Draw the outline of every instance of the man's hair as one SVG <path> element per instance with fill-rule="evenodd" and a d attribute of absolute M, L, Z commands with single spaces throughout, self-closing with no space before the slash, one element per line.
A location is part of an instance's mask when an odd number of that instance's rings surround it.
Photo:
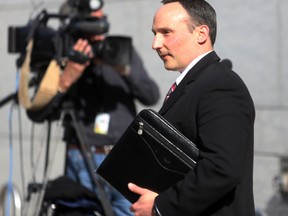
<path fill-rule="evenodd" d="M 165 4 L 176 2 L 179 2 L 187 12 L 190 18 L 191 26 L 188 26 L 189 29 L 194 29 L 196 25 L 197 26 L 203 25 L 207 25 L 209 29 L 209 33 L 212 45 L 214 45 L 216 38 L 217 30 L 217 26 L 216 13 L 212 6 L 204 0 L 162 0 L 162 3 Z"/>

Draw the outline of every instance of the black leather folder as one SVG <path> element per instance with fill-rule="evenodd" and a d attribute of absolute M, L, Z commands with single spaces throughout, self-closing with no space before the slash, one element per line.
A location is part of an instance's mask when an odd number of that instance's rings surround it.
<path fill-rule="evenodd" d="M 188 139 L 178 131 L 158 113 L 150 109 L 143 109 L 136 117 L 124 133 L 99 167 L 96 172 L 122 194 L 132 203 L 138 200 L 139 195 L 130 191 L 127 186 L 129 182 L 137 184 L 137 185 L 154 191 L 160 193 L 183 178 L 189 171 L 195 167 L 198 157 L 199 152 L 195 144 Z"/>

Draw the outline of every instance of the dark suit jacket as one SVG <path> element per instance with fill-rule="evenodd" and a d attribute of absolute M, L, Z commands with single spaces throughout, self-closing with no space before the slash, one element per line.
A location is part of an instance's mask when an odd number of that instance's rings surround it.
<path fill-rule="evenodd" d="M 255 112 L 253 102 L 249 93 L 241 78 L 229 68 L 220 62 L 217 54 L 213 51 L 200 60 L 188 73 L 170 96 L 158 113 L 162 115 L 185 135 L 197 145 L 200 151 L 200 157 L 196 167 L 181 181 L 160 194 L 155 200 L 157 206 L 163 216 L 255 216 L 253 196 L 253 128 L 255 116 Z"/>

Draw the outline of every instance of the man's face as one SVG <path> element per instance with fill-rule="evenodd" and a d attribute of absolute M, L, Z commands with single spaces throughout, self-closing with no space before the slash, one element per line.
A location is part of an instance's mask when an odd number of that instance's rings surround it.
<path fill-rule="evenodd" d="M 193 30 L 192 33 L 188 28 L 188 15 L 184 8 L 177 2 L 163 5 L 156 13 L 154 17 L 152 29 L 154 36 L 152 47 L 158 54 L 164 63 L 164 67 L 168 70 L 180 71 L 181 72 L 186 68 L 191 61 L 197 57 L 200 50 L 196 37 L 197 37 L 197 31 Z"/>

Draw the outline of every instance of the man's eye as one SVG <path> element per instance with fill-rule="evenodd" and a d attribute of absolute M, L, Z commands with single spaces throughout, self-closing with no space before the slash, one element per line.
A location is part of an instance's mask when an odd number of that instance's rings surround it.
<path fill-rule="evenodd" d="M 166 36 L 170 34 L 170 31 L 163 31 L 162 34 Z"/>

